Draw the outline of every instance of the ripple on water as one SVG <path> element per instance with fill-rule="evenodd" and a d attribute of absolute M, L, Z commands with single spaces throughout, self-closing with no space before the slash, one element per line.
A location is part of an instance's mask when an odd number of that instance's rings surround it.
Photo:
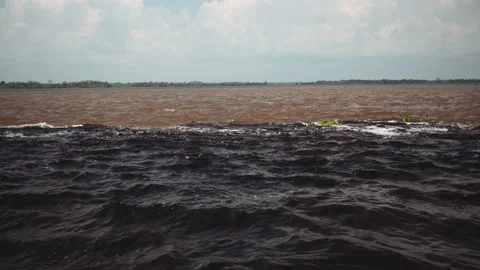
<path fill-rule="evenodd" d="M 47 124 L 0 128 L 0 266 L 4 268 L 73 269 L 77 268 L 120 269 L 377 269 L 476 269 L 480 267 L 480 207 L 479 164 L 480 128 L 443 125 L 428 125 L 364 121 L 350 121 L 339 127 L 323 127 L 312 124 L 292 124 L 218 125 L 198 124 L 158 129 L 132 129 L 90 125 L 78 127 L 51 127 Z"/>

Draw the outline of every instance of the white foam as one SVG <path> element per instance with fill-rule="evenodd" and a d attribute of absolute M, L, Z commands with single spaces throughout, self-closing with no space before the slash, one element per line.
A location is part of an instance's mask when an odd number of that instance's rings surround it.
<path fill-rule="evenodd" d="M 39 123 L 29 124 L 17 125 L 5 126 L 1 126 L 1 128 L 23 128 L 30 127 L 49 128 L 68 128 L 70 127 L 75 128 L 84 126 L 80 124 L 75 125 L 63 126 L 54 126 L 49 124 L 45 122 L 41 122 Z"/>
<path fill-rule="evenodd" d="M 444 127 L 433 126 L 428 123 L 411 123 L 411 125 L 389 125 L 379 121 L 378 124 L 370 122 L 372 124 L 343 124 L 339 126 L 322 126 L 315 123 L 300 123 L 306 125 L 311 125 L 323 127 L 327 130 L 347 131 L 351 131 L 371 134 L 388 137 L 413 135 L 421 133 L 425 133 L 434 134 L 448 132 L 448 128 Z M 276 131 L 269 131 L 263 128 L 251 129 L 235 128 L 229 127 L 217 129 L 218 128 L 204 127 L 173 126 L 167 129 L 173 129 L 181 131 L 188 131 L 202 133 L 220 133 L 234 135 L 247 133 L 260 134 L 264 136 L 275 136 L 280 134 Z M 295 135 L 294 131 L 291 135 Z"/>
<path fill-rule="evenodd" d="M 15 132 L 7 132 L 3 135 L 8 138 L 13 138 L 17 137 L 18 138 L 22 138 L 26 136 L 22 133 L 18 132 L 13 133 Z"/>
<path fill-rule="evenodd" d="M 25 134 L 21 132 L 14 132 L 8 131 L 2 134 L 0 134 L 0 137 L 11 138 L 25 138 L 29 139 L 40 138 L 47 138 L 62 137 L 70 135 L 75 133 L 77 132 L 66 130 L 59 130 L 61 131 L 57 131 L 39 134 Z"/>
<path fill-rule="evenodd" d="M 466 124 L 456 123 L 455 126 L 463 130 L 468 130 L 476 126 L 470 124 Z"/>
<path fill-rule="evenodd" d="M 59 136 L 63 136 L 72 134 L 72 132 L 65 130 L 61 131 L 55 132 L 51 132 L 44 134 L 39 135 L 38 137 L 46 138 Z"/>
<path fill-rule="evenodd" d="M 349 125 L 333 126 L 328 128 L 333 128 L 337 130 L 347 130 L 372 134 L 389 137 L 396 136 L 402 136 L 415 134 L 422 133 L 428 133 L 430 134 L 443 133 L 448 131 L 448 128 L 431 126 L 429 123 L 407 123 L 407 126 L 399 126 L 377 125 Z M 393 122 L 389 121 L 389 123 L 398 123 L 397 121 Z M 317 125 L 315 122 L 311 124 Z"/>
<path fill-rule="evenodd" d="M 207 127 L 194 127 L 180 126 L 176 126 L 172 128 L 177 130 L 184 131 L 189 131 L 201 133 L 213 133 L 234 134 L 242 134 L 246 132 L 246 130 L 245 129 L 231 128 L 221 128 L 219 129 Z"/>
<path fill-rule="evenodd" d="M 18 125 L 6 126 L 3 127 L 7 128 L 19 128 L 32 127 L 49 128 L 54 128 L 54 126 L 52 125 L 50 125 L 45 122 L 39 122 L 41 123 L 28 124 Z"/>
<path fill-rule="evenodd" d="M 400 132 L 398 128 L 396 127 L 383 127 L 371 125 L 370 126 L 360 127 L 354 127 L 354 130 L 361 132 L 384 136 L 396 136 L 403 135 L 406 133 L 404 132 Z"/>
<path fill-rule="evenodd" d="M 448 130 L 447 128 L 433 127 L 427 126 L 423 127 L 419 127 L 417 126 L 415 127 L 410 127 L 409 130 L 410 132 L 417 133 L 438 133 L 447 132 Z"/>
<path fill-rule="evenodd" d="M 214 132 L 230 134 L 236 134 L 234 133 L 238 134 L 245 133 L 246 130 L 244 129 L 237 129 L 233 128 L 231 129 L 227 128 L 223 128 L 223 129 L 214 130 Z"/>

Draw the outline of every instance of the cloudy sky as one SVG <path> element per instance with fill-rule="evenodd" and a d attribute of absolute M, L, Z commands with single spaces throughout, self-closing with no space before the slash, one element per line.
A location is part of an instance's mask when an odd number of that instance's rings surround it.
<path fill-rule="evenodd" d="M 157 0 L 0 0 L 0 80 L 10 81 L 31 80 L 42 81 L 53 80 L 58 82 L 89 79 L 115 81 L 303 81 L 361 78 L 368 79 L 395 78 L 480 78 L 480 0 Z"/>

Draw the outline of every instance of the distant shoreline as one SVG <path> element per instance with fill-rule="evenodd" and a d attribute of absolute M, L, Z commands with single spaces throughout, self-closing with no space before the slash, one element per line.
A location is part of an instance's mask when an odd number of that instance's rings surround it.
<path fill-rule="evenodd" d="M 9 90 L 32 89 L 95 89 L 102 88 L 125 89 L 148 88 L 154 89 L 163 88 L 220 88 L 243 87 L 274 87 L 285 86 L 289 87 L 296 86 L 333 86 L 356 85 L 473 85 L 480 84 L 480 79 L 476 79 L 426 80 L 414 80 L 410 79 L 398 80 L 385 80 L 351 80 L 329 81 L 303 82 L 288 82 L 284 83 L 272 82 L 224 82 L 216 83 L 192 82 L 144 82 L 122 83 L 118 82 L 112 83 L 105 81 L 95 81 L 91 80 L 87 81 L 52 83 L 43 83 L 31 81 L 25 82 L 0 82 L 0 89 Z"/>

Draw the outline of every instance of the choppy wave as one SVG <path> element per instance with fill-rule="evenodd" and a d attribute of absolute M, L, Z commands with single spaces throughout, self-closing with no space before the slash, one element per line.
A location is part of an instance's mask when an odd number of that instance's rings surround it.
<path fill-rule="evenodd" d="M 58 129 L 67 128 L 73 128 L 80 127 L 84 126 L 82 124 L 78 124 L 66 126 L 56 126 L 49 124 L 45 122 L 38 122 L 40 123 L 24 124 L 20 125 L 0 126 L 0 128 L 9 129 L 16 128 L 14 129 L 25 128 L 35 128 L 33 127 L 42 128 L 54 128 Z"/>
<path fill-rule="evenodd" d="M 222 125 L 193 124 L 159 129 L 109 127 L 94 125 L 55 127 L 46 123 L 0 128 L 0 268 L 5 269 L 307 269 L 479 269 L 480 263 L 480 128 L 475 126 L 439 125 L 394 122 L 346 121 L 339 127 L 324 127 L 309 123 L 290 124 Z"/>

